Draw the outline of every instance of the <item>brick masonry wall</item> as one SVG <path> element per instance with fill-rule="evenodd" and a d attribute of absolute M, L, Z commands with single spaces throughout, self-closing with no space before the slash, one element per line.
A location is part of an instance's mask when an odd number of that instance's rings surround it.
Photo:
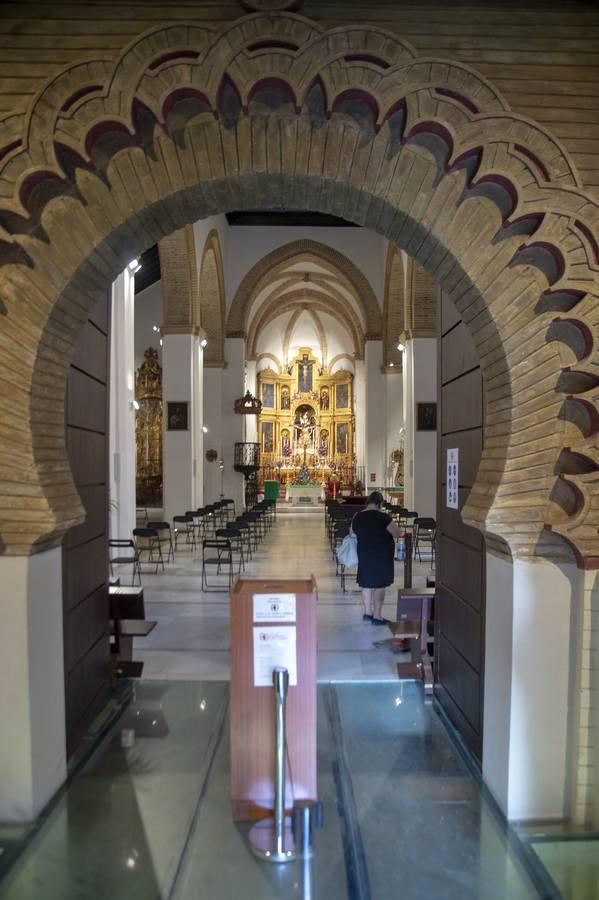
<path fill-rule="evenodd" d="M 599 11 L 595 0 L 526 0 L 522 2 L 487 0 L 467 4 L 456 0 L 383 0 L 372 4 L 353 0 L 306 0 L 300 12 L 328 29 L 352 22 L 372 24 L 389 30 L 411 43 L 420 55 L 445 58 L 472 66 L 494 83 L 514 111 L 547 126 L 569 151 L 584 183 L 599 195 Z M 122 48 L 147 29 L 175 22 L 191 22 L 221 28 L 245 12 L 237 0 L 205 0 L 201 2 L 165 2 L 89 0 L 50 3 L 27 0 L 5 0 L 0 6 L 0 116 L 25 112 L 28 104 L 45 81 L 76 60 L 113 59 Z"/>

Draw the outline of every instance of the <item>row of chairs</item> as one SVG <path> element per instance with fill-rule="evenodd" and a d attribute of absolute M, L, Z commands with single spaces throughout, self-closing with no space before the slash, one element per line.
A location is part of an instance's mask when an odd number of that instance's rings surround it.
<path fill-rule="evenodd" d="M 132 565 L 132 585 L 137 581 L 141 584 L 141 566 L 144 562 L 154 565 L 154 575 L 160 570 L 164 571 L 165 563 L 173 560 L 181 540 L 194 551 L 198 541 L 209 535 L 215 535 L 216 530 L 235 516 L 235 505 L 233 500 L 225 499 L 194 511 L 187 511 L 185 515 L 173 516 L 173 528 L 167 521 L 146 522 L 145 526 L 133 528 L 132 539 L 113 539 L 109 540 L 111 574 L 114 578 L 114 565 Z"/>
<path fill-rule="evenodd" d="M 229 522 L 223 527 L 215 529 L 214 537 L 204 538 L 202 542 L 202 590 L 207 592 L 216 591 L 229 591 L 235 575 L 245 571 L 246 561 L 251 560 L 260 543 L 276 521 L 276 504 L 274 500 L 263 500 Z M 210 581 L 209 577 L 213 579 L 224 574 L 227 578 L 226 586 L 220 582 Z"/>

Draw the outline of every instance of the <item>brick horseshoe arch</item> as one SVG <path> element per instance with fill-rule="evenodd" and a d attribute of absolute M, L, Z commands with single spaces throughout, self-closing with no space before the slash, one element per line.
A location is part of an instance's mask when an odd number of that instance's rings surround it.
<path fill-rule="evenodd" d="M 244 17 L 220 31 L 188 24 L 158 27 L 131 42 L 114 62 L 87 60 L 63 71 L 33 100 L 26 119 L 8 116 L 0 124 L 0 246 L 2 538 L 4 553 L 26 554 L 59 544 L 66 530 L 82 519 L 82 509 L 71 477 L 64 446 L 64 388 L 73 348 L 91 306 L 132 256 L 184 224 L 217 212 L 259 206 L 318 210 L 338 214 L 383 234 L 416 259 L 453 299 L 477 346 L 486 385 L 486 444 L 477 480 L 463 514 L 468 523 L 505 539 L 516 557 L 536 553 L 546 528 L 568 539 L 582 565 L 596 566 L 599 518 L 598 223 L 599 207 L 584 191 L 566 153 L 545 129 L 511 112 L 494 86 L 465 65 L 417 56 L 409 44 L 378 28 L 354 26 L 327 31 L 297 14 L 258 14 Z"/>

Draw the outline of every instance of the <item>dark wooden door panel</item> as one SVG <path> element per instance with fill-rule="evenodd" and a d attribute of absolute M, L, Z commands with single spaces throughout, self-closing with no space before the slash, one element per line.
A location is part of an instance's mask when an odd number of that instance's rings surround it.
<path fill-rule="evenodd" d="M 483 382 L 474 345 L 452 302 L 443 294 L 439 306 L 439 387 L 440 407 L 438 437 L 438 554 L 437 569 L 435 694 L 468 746 L 480 761 L 482 753 L 482 719 L 484 664 L 485 546 L 481 533 L 463 523 L 460 513 L 476 478 L 483 446 Z M 459 511 L 446 507 L 446 471 L 447 451 L 454 448 L 459 450 Z"/>
<path fill-rule="evenodd" d="M 65 418 L 67 451 L 74 479 L 86 512 L 85 522 L 68 532 L 63 543 L 63 594 L 65 681 L 65 699 L 67 714 L 67 752 L 69 756 L 75 751 L 89 724 L 105 703 L 110 691 L 110 657 L 108 579 L 108 381 L 109 365 L 108 326 L 111 303 L 107 300 L 98 304 L 80 336 L 68 377 Z"/>
<path fill-rule="evenodd" d="M 444 435 L 453 432 L 481 427 L 482 390 L 482 380 L 479 368 L 470 372 L 442 387 L 441 395 L 442 409 L 442 427 Z M 466 333 L 465 337 L 470 339 Z"/>

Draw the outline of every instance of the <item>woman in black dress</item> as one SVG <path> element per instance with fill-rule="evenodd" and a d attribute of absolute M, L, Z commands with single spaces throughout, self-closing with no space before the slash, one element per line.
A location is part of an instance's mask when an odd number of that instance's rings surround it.
<path fill-rule="evenodd" d="M 357 547 L 358 561 L 357 581 L 362 590 L 364 608 L 363 621 L 369 621 L 374 625 L 385 625 L 389 621 L 382 616 L 385 588 L 394 582 L 394 561 L 395 541 L 400 535 L 400 529 L 391 517 L 381 511 L 381 507 L 384 501 L 383 495 L 375 490 L 368 498 L 367 507 L 361 512 L 356 514 L 352 523 L 352 528 L 358 539 Z"/>

